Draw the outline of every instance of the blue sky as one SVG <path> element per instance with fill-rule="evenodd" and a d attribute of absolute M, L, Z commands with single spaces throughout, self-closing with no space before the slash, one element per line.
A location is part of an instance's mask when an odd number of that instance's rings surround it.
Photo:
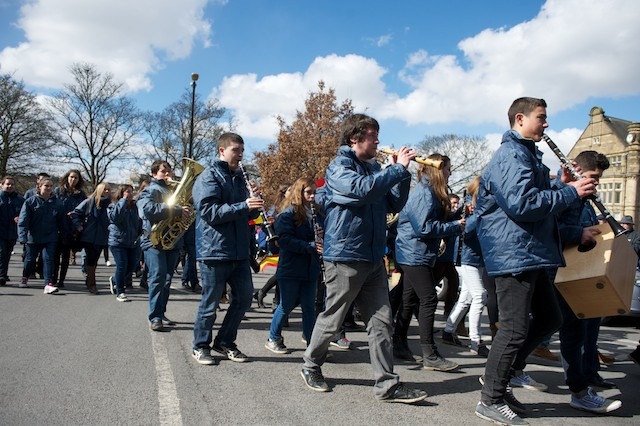
<path fill-rule="evenodd" d="M 144 110 L 161 110 L 189 89 L 191 72 L 199 72 L 198 95 L 217 98 L 234 115 L 237 131 L 245 137 L 249 152 L 261 150 L 276 139 L 276 115 L 292 120 L 320 79 L 335 90 L 339 101 L 350 98 L 358 111 L 366 111 L 380 120 L 382 143 L 414 145 L 426 136 L 450 133 L 485 136 L 495 147 L 507 126 L 506 111 L 512 100 L 522 95 L 544 97 L 549 103 L 550 134 L 566 153 L 588 122 L 591 106 L 601 106 L 607 115 L 640 122 L 640 25 L 640 2 L 634 0 L 462 1 L 369 1 L 169 0 L 0 0 L 0 72 L 11 72 L 32 90 L 47 95 L 69 80 L 69 66 L 76 61 L 90 62 L 126 83 L 129 93 Z M 551 154 L 545 156 L 551 168 L 558 164 Z"/>

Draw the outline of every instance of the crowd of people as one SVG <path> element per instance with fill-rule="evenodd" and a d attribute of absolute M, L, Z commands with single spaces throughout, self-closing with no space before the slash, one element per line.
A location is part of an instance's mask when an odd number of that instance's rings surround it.
<path fill-rule="evenodd" d="M 277 285 L 279 295 L 264 348 L 276 354 L 288 354 L 282 331 L 291 312 L 299 305 L 302 312 L 302 338 L 307 345 L 300 374 L 308 388 L 322 393 L 332 390 L 321 372 L 331 345 L 349 349 L 345 333 L 356 309 L 366 328 L 376 399 L 383 402 L 417 403 L 428 397 L 424 390 L 407 387 L 394 370 L 394 362 L 420 362 L 424 370 L 451 371 L 464 367 L 443 357 L 438 350 L 434 323 L 438 299 L 436 286 L 444 276 L 449 282 L 442 343 L 461 346 L 460 333 L 468 334 L 470 353 L 487 360 L 476 415 L 497 424 L 522 425 L 529 409 L 516 398 L 513 387 L 543 391 L 548 388 L 525 372 L 527 357 L 559 330 L 560 352 L 572 408 L 600 414 L 617 410 L 623 403 L 600 396 L 595 389 L 616 386 L 600 377 L 597 344 L 600 319 L 578 319 L 553 285 L 556 269 L 565 266 L 562 250 L 565 246 L 591 243 L 597 235 L 597 217 L 588 200 L 595 192 L 601 176 L 610 165 L 604 155 L 587 150 L 574 159 L 583 179 L 576 179 L 564 167 L 553 181 L 537 146 L 548 124 L 544 99 L 518 98 L 508 110 L 510 129 L 484 171 L 470 182 L 462 199 L 447 188 L 452 160 L 436 152 L 418 167 L 417 183 L 411 188 L 410 164 L 417 152 L 405 146 L 396 151 L 385 169 L 377 161 L 379 123 L 365 114 L 354 114 L 344 120 L 338 155 L 327 167 L 324 186 L 305 176 L 279 189 L 280 197 L 268 214 L 256 183 L 247 180 L 241 165 L 245 143 L 240 135 L 225 132 L 218 140 L 216 160 L 195 179 L 189 205 L 168 205 L 173 170 L 165 160 L 152 163 L 150 181 L 135 194 L 132 185 L 120 185 L 112 198 L 109 185 L 100 183 L 88 197 L 80 171 L 70 169 L 56 186 L 48 175 L 38 176 L 37 187 L 23 198 L 15 192 L 15 179 L 5 176 L 0 194 L 0 285 L 6 285 L 8 259 L 16 241 L 25 245 L 24 269 L 19 286 L 26 286 L 41 257 L 45 293 L 52 294 L 63 288 L 71 254 L 83 250 L 87 291 L 97 294 L 95 268 L 104 247 L 109 247 L 117 267 L 109 285 L 118 301 L 127 301 L 126 290 L 138 268 L 148 286 L 150 330 L 159 332 L 172 325 L 165 315 L 172 278 L 181 254 L 186 257 L 182 284 L 202 294 L 194 322 L 192 356 L 201 365 L 216 365 L 212 350 L 237 363 L 250 360 L 235 344 L 239 327 L 254 298 L 262 308 L 267 287 L 254 292 L 251 269 L 255 267 L 255 252 L 262 239 L 248 224 L 262 214 L 273 218 L 277 242 L 265 242 L 264 250 L 279 253 L 278 267 L 268 286 Z M 197 219 L 169 245 L 158 244 L 153 226 L 170 221 L 187 221 Z M 420 357 L 413 355 L 409 343 L 409 325 L 414 315 L 418 321 Z M 220 302 L 228 292 L 229 307 L 215 335 L 213 330 Z M 482 312 L 488 308 L 490 344 L 482 338 Z M 390 294 L 388 265 L 402 276 Z M 387 213 L 398 213 L 396 224 L 387 223 Z M 629 356 L 638 363 L 638 349 Z"/>

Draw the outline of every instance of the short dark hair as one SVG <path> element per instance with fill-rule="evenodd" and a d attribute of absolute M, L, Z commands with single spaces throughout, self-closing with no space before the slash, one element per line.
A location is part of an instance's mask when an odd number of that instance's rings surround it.
<path fill-rule="evenodd" d="M 234 143 L 243 144 L 244 146 L 244 141 L 242 137 L 236 133 L 230 132 L 226 132 L 221 135 L 218 140 L 217 145 L 218 148 L 225 148 L 229 146 Z"/>
<path fill-rule="evenodd" d="M 592 150 L 583 151 L 576 156 L 574 160 L 577 166 L 581 167 L 583 171 L 593 171 L 599 169 L 603 171 L 609 168 L 610 164 L 608 160 L 605 155 Z"/>
<path fill-rule="evenodd" d="M 151 171 L 152 175 L 157 173 L 163 165 L 167 168 L 172 169 L 171 165 L 166 161 L 164 160 L 157 160 L 152 163 L 151 167 Z"/>
<path fill-rule="evenodd" d="M 512 128 L 515 123 L 515 116 L 520 113 L 527 115 L 532 112 L 535 108 L 540 107 L 546 108 L 547 104 L 545 100 L 537 98 L 529 97 L 522 97 L 513 101 L 511 106 L 508 111 L 509 124 Z"/>
<path fill-rule="evenodd" d="M 377 133 L 380 127 L 378 121 L 368 115 L 362 114 L 353 114 L 345 119 L 342 125 L 342 132 L 340 144 L 341 145 L 351 146 L 351 139 L 355 137 L 359 141 L 363 139 L 368 129 L 373 128 Z"/>

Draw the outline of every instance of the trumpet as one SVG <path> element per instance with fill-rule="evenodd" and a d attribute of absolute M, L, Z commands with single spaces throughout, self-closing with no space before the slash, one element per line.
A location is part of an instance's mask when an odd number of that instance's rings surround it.
<path fill-rule="evenodd" d="M 441 160 L 432 160 L 427 158 L 421 157 L 417 157 L 413 159 L 413 160 L 421 164 L 433 167 L 437 169 L 442 169 L 445 163 Z M 380 148 L 379 151 L 385 154 L 397 156 L 397 152 L 393 150 L 385 148 Z"/>
<path fill-rule="evenodd" d="M 615 237 L 621 236 L 630 232 L 631 231 L 625 229 L 612 215 L 606 207 L 601 201 L 597 193 L 587 198 L 589 198 L 601 213 L 612 229 Z M 547 144 L 560 161 L 570 172 L 574 179 L 578 180 L 582 178 L 581 176 L 568 158 L 563 154 L 555 143 L 546 134 L 542 134 L 542 138 Z M 581 247 L 581 251 L 587 251 L 594 246 Z"/>
<path fill-rule="evenodd" d="M 265 209 L 263 206 L 260 210 L 260 216 L 262 220 L 263 224 L 262 225 L 267 235 L 267 241 L 270 242 L 278 239 L 278 237 L 275 233 L 272 225 L 269 220 Z M 248 176 L 241 162 L 239 162 L 238 165 L 242 173 L 250 197 L 252 198 L 257 197 L 253 190 L 250 183 Z"/>

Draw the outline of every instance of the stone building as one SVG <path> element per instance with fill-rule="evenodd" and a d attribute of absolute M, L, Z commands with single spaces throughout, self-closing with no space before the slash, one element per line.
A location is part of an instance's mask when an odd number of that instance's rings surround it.
<path fill-rule="evenodd" d="M 607 116 L 602 108 L 596 106 L 590 110 L 590 121 L 582 134 L 567 156 L 572 159 L 583 150 L 594 150 L 606 155 L 610 163 L 610 167 L 601 178 L 598 190 L 601 200 L 615 218 L 619 219 L 624 215 L 632 215 L 637 224 L 640 218 L 640 123 Z"/>

